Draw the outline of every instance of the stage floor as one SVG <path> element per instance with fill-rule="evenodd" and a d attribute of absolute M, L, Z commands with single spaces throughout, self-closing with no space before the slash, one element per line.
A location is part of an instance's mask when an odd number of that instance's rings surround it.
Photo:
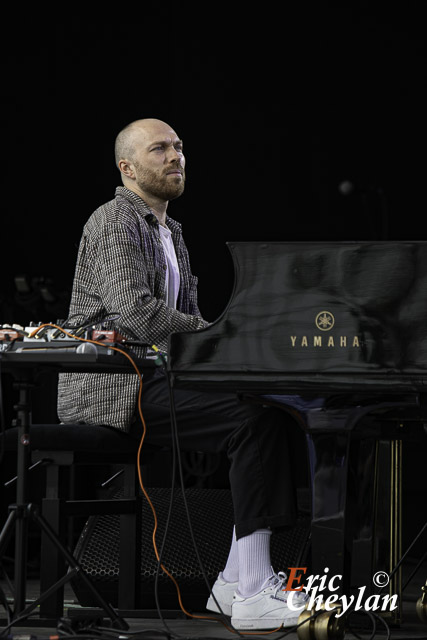
<path fill-rule="evenodd" d="M 238 637 L 238 633 L 226 628 L 221 622 L 188 618 L 180 611 L 163 611 L 164 622 L 156 611 L 145 611 L 138 617 L 122 615 L 129 626 L 129 631 L 120 636 L 124 638 L 141 637 L 145 640 L 161 640 L 169 637 L 191 639 L 205 638 L 210 640 Z M 416 613 L 416 602 L 421 596 L 421 588 L 427 579 L 427 560 L 418 570 L 402 594 L 402 623 L 398 627 L 390 626 L 390 636 L 392 640 L 427 640 L 427 625 L 421 622 Z M 45 639 L 57 634 L 59 620 L 45 625 L 36 614 L 32 620 L 13 626 L 10 637 L 17 638 L 21 634 L 32 634 L 32 638 Z M 64 618 L 76 624 L 77 616 L 93 612 L 80 606 L 70 586 L 66 584 L 64 600 Z M 266 636 L 261 634 L 245 635 L 252 640 L 267 637 L 276 640 L 285 636 L 290 640 L 298 639 L 297 632 L 284 629 Z M 367 639 L 372 637 L 372 627 L 367 615 L 357 617 L 366 620 L 364 628 L 354 625 L 354 631 L 361 637 Z M 34 600 L 39 596 L 39 580 L 29 579 L 26 586 L 28 602 Z M 374 637 L 387 638 L 386 630 L 380 622 Z M 110 626 L 110 619 L 104 613 L 101 625 Z M 405 572 L 409 575 L 414 567 L 409 564 L 404 571 L 403 584 L 405 584 Z M 1 581 L 0 585 L 9 597 L 10 592 L 5 582 Z M 345 639 L 357 637 L 348 629 L 345 634 Z M 0 615 L 2 620 L 0 632 L 4 625 L 4 610 L 1 606 Z M 211 615 L 205 611 L 201 611 L 199 615 Z M 104 638 L 96 631 L 94 637 Z M 107 631 L 105 638 L 111 638 Z M 79 633 L 73 637 L 80 637 Z M 141 636 L 137 632 L 143 632 Z"/>

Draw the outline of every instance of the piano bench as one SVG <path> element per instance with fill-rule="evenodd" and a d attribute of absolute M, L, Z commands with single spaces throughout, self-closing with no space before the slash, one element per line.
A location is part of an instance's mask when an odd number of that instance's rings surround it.
<path fill-rule="evenodd" d="M 139 486 L 137 458 L 140 441 L 115 428 L 101 425 L 59 424 L 33 424 L 29 429 L 31 467 L 43 465 L 46 471 L 41 510 L 41 514 L 62 542 L 71 552 L 74 547 L 74 518 L 79 517 L 87 518 L 92 515 L 105 515 L 120 514 L 120 566 L 118 588 L 119 609 L 133 610 L 139 600 L 138 591 L 140 582 L 141 516 L 140 506 L 142 498 Z M 40 593 L 44 592 L 66 573 L 66 563 L 59 550 L 42 530 L 41 536 Z M 63 615 L 63 586 L 43 601 L 40 606 L 40 614 L 57 619 Z M 16 452 L 18 447 L 18 426 L 5 430 L 5 452 Z M 143 443 L 139 464 L 146 465 L 153 461 L 161 448 Z M 92 480 L 86 478 L 79 488 L 79 468 L 91 474 Z M 102 487 L 99 478 L 93 479 L 95 468 L 98 476 L 100 471 L 104 473 Z M 113 496 L 120 489 L 120 500 Z"/>

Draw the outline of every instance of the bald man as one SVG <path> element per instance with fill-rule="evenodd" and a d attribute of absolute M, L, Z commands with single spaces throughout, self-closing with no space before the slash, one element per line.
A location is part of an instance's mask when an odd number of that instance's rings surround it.
<path fill-rule="evenodd" d="M 161 121 L 154 119 L 146 119 L 132 123 L 119 133 L 116 139 L 115 150 L 116 164 L 122 175 L 122 183 L 129 189 L 138 194 L 153 211 L 161 225 L 167 228 L 166 221 L 166 213 L 168 202 L 180 196 L 184 192 L 185 178 L 185 159 L 183 153 L 183 144 L 174 131 L 167 125 Z"/>
<path fill-rule="evenodd" d="M 79 249 L 68 320 L 75 326 L 103 322 L 104 327 L 113 328 L 126 338 L 166 350 L 170 332 L 197 330 L 207 326 L 197 306 L 197 278 L 192 274 L 180 224 L 167 215 L 168 203 L 183 193 L 185 182 L 185 161 L 182 141 L 169 125 L 157 119 L 143 119 L 131 123 L 118 134 L 115 146 L 116 163 L 124 186 L 116 188 L 115 198 L 97 209 L 85 225 Z M 181 450 L 213 452 L 226 451 L 230 464 L 229 477 L 235 517 L 235 525 L 228 560 L 213 587 L 206 608 L 230 615 L 235 629 L 263 629 L 296 624 L 300 610 L 287 601 L 283 574 L 273 572 L 270 557 L 270 537 L 272 529 L 293 525 L 296 513 L 294 489 L 290 472 L 285 419 L 283 412 L 243 404 L 232 394 L 211 394 L 175 389 L 174 396 Z M 67 374 L 60 374 L 58 390 L 58 415 L 62 423 L 103 424 L 118 428 L 137 438 L 143 433 L 137 409 L 138 377 L 132 374 Z M 170 422 L 168 390 L 164 371 L 159 368 L 152 379 L 144 381 L 142 410 L 147 427 L 146 442 L 170 447 Z M 147 357 L 147 348 L 134 347 L 140 357 Z"/>

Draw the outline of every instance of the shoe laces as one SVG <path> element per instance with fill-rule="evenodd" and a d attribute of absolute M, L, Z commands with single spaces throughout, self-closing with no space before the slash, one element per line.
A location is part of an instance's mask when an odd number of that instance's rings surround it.
<path fill-rule="evenodd" d="M 269 579 L 268 586 L 273 589 L 273 597 L 278 599 L 285 600 L 287 599 L 287 593 L 285 592 L 287 577 L 286 573 L 280 571 L 280 572 L 272 574 L 274 575 Z"/>
<path fill-rule="evenodd" d="M 282 600 L 286 602 L 288 598 L 290 593 L 293 593 L 293 599 L 295 603 L 301 603 L 306 601 L 309 595 L 303 591 L 286 591 L 287 575 L 286 573 L 279 571 L 277 574 L 275 573 L 270 577 L 267 583 L 267 587 L 273 588 L 273 593 L 272 597 L 276 599 Z"/>

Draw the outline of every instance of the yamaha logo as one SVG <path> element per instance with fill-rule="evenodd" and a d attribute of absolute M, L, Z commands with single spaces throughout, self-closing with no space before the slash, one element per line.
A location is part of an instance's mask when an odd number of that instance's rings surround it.
<path fill-rule="evenodd" d="M 333 349 L 337 347 L 341 349 L 352 348 L 360 348 L 362 344 L 361 338 L 357 335 L 349 335 L 338 333 L 336 327 L 334 332 L 328 334 L 335 326 L 335 317 L 331 312 L 324 310 L 317 313 L 315 317 L 315 325 L 319 332 L 323 332 L 318 335 L 314 335 L 310 333 L 303 335 L 291 335 L 289 336 L 292 349 L 300 347 L 307 348 L 313 347 L 320 348 Z"/>
<path fill-rule="evenodd" d="M 315 319 L 315 323 L 318 329 L 322 331 L 328 331 L 332 329 L 335 323 L 335 320 L 333 314 L 327 311 L 322 311 L 317 314 Z"/>

